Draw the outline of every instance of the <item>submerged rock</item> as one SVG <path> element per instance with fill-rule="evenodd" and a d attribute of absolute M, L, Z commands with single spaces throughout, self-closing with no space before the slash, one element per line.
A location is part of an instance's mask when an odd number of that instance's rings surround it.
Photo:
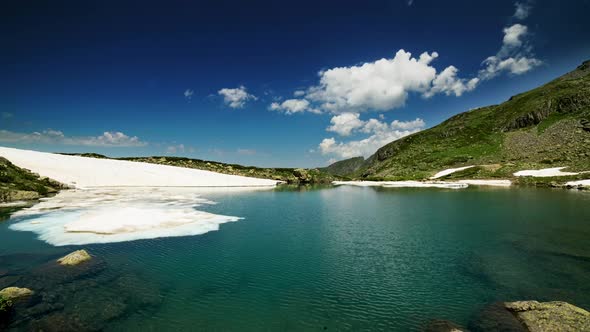
<path fill-rule="evenodd" d="M 556 301 L 550 302 L 524 301 L 508 302 L 504 304 L 507 310 L 513 313 L 526 327 L 530 332 L 553 331 L 590 331 L 590 312 L 565 302 Z"/>
<path fill-rule="evenodd" d="M 27 288 L 12 287 L 8 287 L 1 290 L 0 291 L 0 297 L 4 298 L 8 300 L 13 300 L 25 297 L 30 296 L 34 293 L 33 291 Z"/>
<path fill-rule="evenodd" d="M 450 321 L 444 320 L 440 320 L 436 319 L 430 321 L 424 330 L 424 332 L 462 332 L 466 331 L 465 329 L 458 325 Z"/>
<path fill-rule="evenodd" d="M 87 251 L 82 249 L 83 250 L 78 250 L 71 253 L 57 260 L 59 264 L 64 265 L 72 266 L 73 265 L 77 265 L 83 262 L 90 260 L 91 258 Z"/>

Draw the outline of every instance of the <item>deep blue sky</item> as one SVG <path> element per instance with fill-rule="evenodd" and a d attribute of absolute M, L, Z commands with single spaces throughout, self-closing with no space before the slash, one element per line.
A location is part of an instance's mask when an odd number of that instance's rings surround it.
<path fill-rule="evenodd" d="M 590 1 L 536 1 L 526 3 L 531 7 L 528 18 L 515 19 L 515 1 L 436 1 L 414 0 L 410 6 L 407 1 L 131 1 L 56 1 L 5 2 L 0 18 L 1 49 L 0 56 L 0 145 L 52 151 L 93 151 L 114 156 L 175 154 L 198 158 L 267 166 L 324 166 L 330 158 L 341 159 L 337 154 L 322 154 L 317 144 L 331 136 L 340 142 L 362 140 L 371 134 L 356 132 L 346 138 L 326 130 L 334 114 L 305 112 L 289 115 L 269 109 L 271 102 L 293 98 L 293 91 L 319 85 L 318 71 L 393 58 L 401 48 L 417 57 L 423 52 L 437 51 L 440 56 L 430 64 L 439 72 L 451 64 L 458 68 L 460 77 L 476 77 L 484 59 L 498 53 L 502 45 L 503 29 L 517 23 L 528 26 L 523 52 L 543 63 L 520 75 L 503 72 L 458 97 L 438 94 L 428 99 L 411 91 L 404 106 L 381 112 L 362 111 L 359 118 L 364 121 L 383 115 L 380 121 L 423 119 L 429 128 L 452 115 L 474 107 L 503 102 L 512 95 L 535 87 L 572 69 L 590 57 L 590 19 Z M 142 146 L 103 146 L 100 139 L 78 144 L 84 138 L 101 136 L 105 132 L 120 132 L 146 143 Z M 258 99 L 248 99 L 242 108 L 230 108 L 218 93 L 219 89 L 241 87 Z M 24 135 L 49 130 L 62 131 L 66 138 L 35 141 Z M 194 91 L 190 101 L 182 94 L 188 89 Z"/>

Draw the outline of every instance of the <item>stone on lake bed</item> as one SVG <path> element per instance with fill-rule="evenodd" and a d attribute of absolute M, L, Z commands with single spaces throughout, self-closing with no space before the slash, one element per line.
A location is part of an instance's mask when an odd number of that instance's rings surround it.
<path fill-rule="evenodd" d="M 78 250 L 71 253 L 57 260 L 57 262 L 61 265 L 65 265 L 72 266 L 77 265 L 83 262 L 87 261 L 91 259 L 91 257 L 86 250 L 82 249 L 83 250 Z"/>
<path fill-rule="evenodd" d="M 27 288 L 12 287 L 8 287 L 1 290 L 0 291 L 0 297 L 2 297 L 9 300 L 13 300 L 32 295 L 34 292 L 31 290 Z"/>

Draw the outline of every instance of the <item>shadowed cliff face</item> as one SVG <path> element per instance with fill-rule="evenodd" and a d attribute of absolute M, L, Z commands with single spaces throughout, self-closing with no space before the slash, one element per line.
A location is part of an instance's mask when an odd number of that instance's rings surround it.
<path fill-rule="evenodd" d="M 590 171 L 590 61 L 586 61 L 575 70 L 540 87 L 514 96 L 502 104 L 475 109 L 454 116 L 434 127 L 395 141 L 381 148 L 356 169 L 339 174 L 358 178 L 381 179 L 424 179 L 442 169 L 470 165 L 500 165 L 493 171 L 484 172 L 478 175 L 484 177 L 509 177 L 512 171 L 519 168 L 544 168 L 554 166 L 569 166 L 571 170 Z"/>

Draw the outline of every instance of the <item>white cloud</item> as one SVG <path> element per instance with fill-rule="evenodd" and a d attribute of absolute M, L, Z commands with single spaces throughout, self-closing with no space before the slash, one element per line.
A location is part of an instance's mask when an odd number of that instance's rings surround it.
<path fill-rule="evenodd" d="M 360 112 L 370 110 L 387 111 L 404 105 L 410 91 L 424 93 L 429 89 L 432 81 L 436 76 L 436 69 L 428 64 L 439 55 L 435 52 L 430 54 L 425 52 L 418 58 L 413 58 L 410 52 L 399 50 L 392 59 L 382 59 L 357 66 L 333 68 L 319 73 L 320 77 L 319 85 L 309 88 L 306 98 L 321 104 L 321 109 L 334 113 L 353 112 Z"/>
<path fill-rule="evenodd" d="M 331 125 L 326 130 L 331 132 L 335 132 L 342 136 L 349 136 L 353 130 L 360 128 L 366 123 L 359 119 L 359 113 L 343 113 L 332 117 L 331 121 Z"/>
<path fill-rule="evenodd" d="M 432 88 L 423 94 L 427 98 L 443 92 L 447 96 L 451 95 L 460 96 L 464 93 L 475 89 L 480 81 L 479 78 L 473 78 L 469 80 L 458 78 L 457 75 L 458 69 L 453 66 L 449 66 L 439 73 L 432 82 Z"/>
<path fill-rule="evenodd" d="M 176 145 L 172 145 L 167 147 L 166 149 L 166 153 L 169 154 L 183 153 L 185 152 L 185 148 L 184 144 L 180 144 Z"/>
<path fill-rule="evenodd" d="M 528 31 L 527 27 L 521 24 L 514 24 L 513 26 L 507 27 L 503 29 L 504 35 L 503 42 L 505 46 L 512 47 L 517 47 L 522 45 L 522 38 L 526 35 Z"/>
<path fill-rule="evenodd" d="M 284 112 L 284 113 L 289 115 L 297 113 L 307 112 L 316 113 L 316 114 L 321 112 L 318 109 L 312 108 L 309 101 L 305 99 L 288 99 L 281 103 L 277 102 L 274 102 L 270 105 L 269 110 L 274 111 Z"/>
<path fill-rule="evenodd" d="M 184 93 L 183 94 L 186 100 L 190 102 L 192 99 L 192 95 L 193 97 L 194 91 L 191 89 L 186 89 Z"/>
<path fill-rule="evenodd" d="M 418 118 L 412 121 L 400 121 L 396 120 L 389 124 L 380 121 L 376 119 L 371 119 L 365 122 L 360 131 L 364 133 L 370 134 L 370 136 L 364 139 L 345 142 L 339 142 L 332 138 L 325 138 L 319 145 L 319 151 L 324 155 L 333 155 L 342 158 L 350 158 L 360 156 L 367 157 L 374 153 L 379 148 L 391 142 L 403 137 L 419 131 L 423 129 L 426 123 L 421 119 Z"/>
<path fill-rule="evenodd" d="M 291 99 L 282 103 L 276 102 L 270 105 L 271 110 L 283 111 L 288 114 L 312 110 L 334 114 L 353 113 L 361 113 L 367 111 L 387 111 L 404 106 L 410 94 L 419 94 L 426 98 L 439 94 L 458 97 L 477 88 L 482 81 L 491 79 L 504 72 L 515 75 L 520 75 L 540 65 L 542 62 L 534 57 L 528 42 L 529 32 L 527 26 L 517 23 L 503 28 L 503 38 L 502 45 L 496 54 L 488 57 L 481 63 L 483 68 L 474 75 L 467 78 L 458 77 L 459 69 L 451 64 L 439 72 L 431 63 L 439 56 L 437 52 L 425 52 L 414 58 L 411 53 L 401 49 L 391 58 L 383 58 L 375 61 L 347 67 L 336 67 L 319 72 L 319 82 L 305 90 L 297 90 L 294 94 L 301 99 Z M 517 12 L 514 16 L 525 17 L 530 11 L 530 1 L 517 3 Z M 339 132 L 335 129 L 330 131 Z"/>
<path fill-rule="evenodd" d="M 515 5 L 516 9 L 515 10 L 514 17 L 521 20 L 526 19 L 529 15 L 531 8 L 531 6 L 529 2 L 516 2 Z"/>
<path fill-rule="evenodd" d="M 224 103 L 230 107 L 235 109 L 239 108 L 243 108 L 246 102 L 250 100 L 257 100 L 257 97 L 251 94 L 249 94 L 244 86 L 241 86 L 237 88 L 224 88 L 219 90 L 218 94 L 224 97 Z"/>
<path fill-rule="evenodd" d="M 483 77 L 490 78 L 495 76 L 502 71 L 506 71 L 512 74 L 519 75 L 529 71 L 534 68 L 542 64 L 540 60 L 533 58 L 528 58 L 524 56 L 516 57 L 517 58 L 511 57 L 504 59 L 499 58 L 495 56 L 487 58 L 484 62 L 486 68 L 483 72 Z"/>
<path fill-rule="evenodd" d="M 525 73 L 542 64 L 542 61 L 531 55 L 530 47 L 526 46 L 526 38 L 528 35 L 528 28 L 520 24 L 515 24 L 504 29 L 503 45 L 496 55 L 487 58 L 481 63 L 486 67 L 479 71 L 478 77 L 482 80 L 487 80 L 495 77 L 504 71 L 514 75 L 519 75 Z"/>
<path fill-rule="evenodd" d="M 13 132 L 5 130 L 0 130 L 0 142 L 17 143 L 23 143 L 28 144 L 32 143 L 45 144 L 54 144 L 80 146 L 111 147 L 138 147 L 147 145 L 147 143 L 142 141 L 136 136 L 131 137 L 121 132 L 105 132 L 99 136 L 75 137 L 70 137 L 66 136 L 60 131 L 49 129 L 41 132 L 25 133 Z"/>

